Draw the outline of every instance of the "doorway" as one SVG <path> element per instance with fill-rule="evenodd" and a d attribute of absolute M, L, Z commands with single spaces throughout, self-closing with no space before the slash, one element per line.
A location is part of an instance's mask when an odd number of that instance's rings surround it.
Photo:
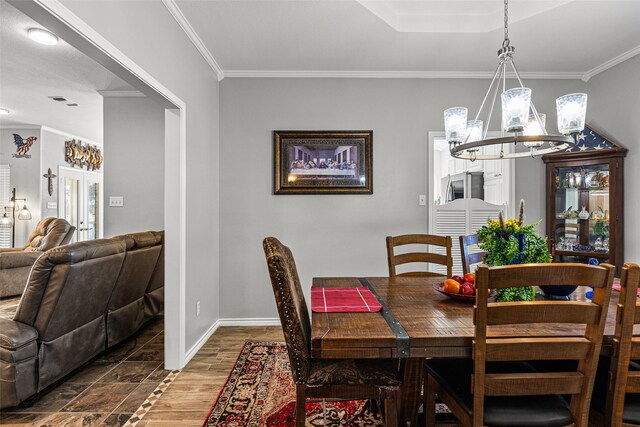
<path fill-rule="evenodd" d="M 103 174 L 90 172 L 64 167 L 59 167 L 58 173 L 59 181 L 58 189 L 59 193 L 58 217 L 63 218 L 76 228 L 72 242 L 94 240 L 103 237 Z"/>

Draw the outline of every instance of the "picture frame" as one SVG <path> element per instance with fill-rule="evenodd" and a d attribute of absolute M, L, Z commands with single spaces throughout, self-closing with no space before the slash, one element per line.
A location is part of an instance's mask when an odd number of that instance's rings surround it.
<path fill-rule="evenodd" d="M 372 148 L 373 130 L 351 131 L 296 131 L 274 130 L 273 134 L 274 144 L 274 194 L 373 194 Z"/>

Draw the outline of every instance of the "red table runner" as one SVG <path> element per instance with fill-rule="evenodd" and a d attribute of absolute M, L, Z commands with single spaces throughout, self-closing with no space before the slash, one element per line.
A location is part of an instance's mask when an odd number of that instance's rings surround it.
<path fill-rule="evenodd" d="M 621 290 L 621 286 L 619 282 L 613 284 L 613 289 L 617 291 L 619 291 Z M 640 287 L 637 292 L 637 296 L 640 296 Z"/>
<path fill-rule="evenodd" d="M 379 311 L 383 308 L 377 299 L 368 288 L 364 287 L 334 288 L 320 288 L 312 287 L 311 294 L 312 312 L 375 312 Z"/>

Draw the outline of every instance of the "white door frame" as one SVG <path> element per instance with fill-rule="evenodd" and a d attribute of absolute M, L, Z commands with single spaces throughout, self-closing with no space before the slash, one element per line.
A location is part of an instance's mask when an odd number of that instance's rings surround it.
<path fill-rule="evenodd" d="M 169 124 L 165 123 L 165 131 L 172 133 L 165 136 L 165 257 L 167 261 L 165 267 L 165 369 L 173 370 L 183 368 L 186 362 L 186 180 L 186 103 L 144 70 L 85 22 L 72 12 L 58 0 L 8 0 L 12 5 L 38 22 L 53 31 L 67 42 L 108 69 L 146 95 L 163 103 L 170 112 L 165 115 L 171 117 Z"/>
<path fill-rule="evenodd" d="M 99 177 L 100 186 L 99 203 L 98 207 L 99 211 L 100 225 L 98 234 L 95 239 L 103 238 L 104 234 L 104 178 L 103 173 L 101 173 L 65 166 L 59 165 L 57 173 L 58 181 L 57 215 L 62 218 L 64 216 L 61 215 L 64 198 L 64 188 L 63 176 L 64 172 L 70 172 L 82 175 L 83 189 L 82 202 L 83 206 L 87 200 L 86 195 L 86 181 L 89 176 Z M 77 233 L 80 233 L 80 230 L 76 230 Z"/>
<path fill-rule="evenodd" d="M 428 171 L 429 176 L 428 191 L 428 196 L 427 200 L 428 204 L 428 229 L 431 233 L 431 228 L 433 225 L 434 185 L 433 181 L 434 161 L 434 140 L 439 139 L 445 139 L 445 131 L 430 131 L 428 134 Z M 515 177 L 514 160 L 492 160 L 495 161 L 505 161 L 509 170 L 509 178 L 511 182 L 509 198 L 509 211 L 506 215 L 513 215 L 513 212 L 515 204 Z M 492 132 L 488 132 L 488 136 L 491 136 Z"/>

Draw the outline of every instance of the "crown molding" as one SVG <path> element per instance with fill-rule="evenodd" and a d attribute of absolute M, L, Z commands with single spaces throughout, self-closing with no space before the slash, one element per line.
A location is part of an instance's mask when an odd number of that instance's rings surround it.
<path fill-rule="evenodd" d="M 19 130 L 41 130 L 42 126 L 38 125 L 24 124 L 25 125 L 17 124 L 4 124 L 0 125 L 0 130 L 10 130 L 14 129 Z"/>
<path fill-rule="evenodd" d="M 582 81 L 586 82 L 594 76 L 603 72 L 633 57 L 640 54 L 640 45 L 639 45 L 599 65 L 585 72 L 582 77 Z"/>
<path fill-rule="evenodd" d="M 104 97 L 146 97 L 146 95 L 139 91 L 135 90 L 96 90 L 100 95 Z"/>
<path fill-rule="evenodd" d="M 229 70 L 225 72 L 225 77 L 232 78 L 375 78 L 398 79 L 492 79 L 494 72 L 472 72 L 436 71 L 329 71 L 316 71 L 308 70 L 300 71 L 278 70 Z M 520 77 L 527 79 L 574 79 L 579 80 L 583 78 L 583 73 L 565 72 L 523 72 Z M 511 72 L 507 76 L 514 76 Z"/>
<path fill-rule="evenodd" d="M 175 1 L 176 0 L 162 0 L 163 3 L 194 45 L 217 76 L 218 81 L 222 80 L 226 75 L 204 43 L 193 28 Z"/>
<path fill-rule="evenodd" d="M 102 147 L 104 143 L 95 141 L 76 135 L 57 129 L 44 125 L 40 127 L 42 131 L 46 131 L 55 134 L 68 138 L 79 140 L 83 142 L 88 143 Z"/>

